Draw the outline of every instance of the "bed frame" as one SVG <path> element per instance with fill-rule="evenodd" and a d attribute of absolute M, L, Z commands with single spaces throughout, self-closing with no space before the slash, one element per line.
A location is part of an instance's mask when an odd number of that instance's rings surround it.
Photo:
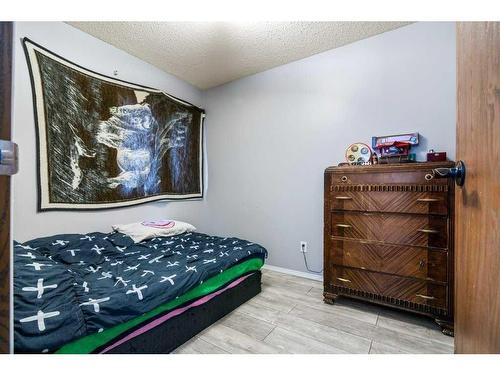
<path fill-rule="evenodd" d="M 105 352 L 113 354 L 150 354 L 169 353 L 241 305 L 260 293 L 261 289 L 261 272 L 258 271 L 251 274 L 244 280 L 236 286 L 223 292 L 209 301 L 199 306 L 193 307 L 181 314 L 172 318 L 149 330 Z M 97 349 L 92 353 L 101 353 L 112 344 L 108 343 Z M 129 330 L 118 337 L 115 342 L 128 335 L 130 332 Z M 144 322 L 143 326 L 154 320 L 159 318 L 158 316 L 148 321 Z M 138 329 L 135 327 L 132 331 Z"/>

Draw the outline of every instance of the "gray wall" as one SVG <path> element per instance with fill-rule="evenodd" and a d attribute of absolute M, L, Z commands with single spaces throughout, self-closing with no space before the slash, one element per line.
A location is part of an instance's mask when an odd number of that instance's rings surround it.
<path fill-rule="evenodd" d="M 119 71 L 118 78 L 124 80 L 160 89 L 197 105 L 202 106 L 203 93 L 192 86 L 116 48 L 61 22 L 15 22 L 15 60 L 13 138 L 20 148 L 20 171 L 13 179 L 13 209 L 14 239 L 22 241 L 36 237 L 61 233 L 69 233 L 93 231 L 109 231 L 112 224 L 119 222 L 130 222 L 143 220 L 147 218 L 174 217 L 198 225 L 198 210 L 202 201 L 177 202 L 169 203 L 152 203 L 135 207 L 92 212 L 51 212 L 37 213 L 36 145 L 31 89 L 28 71 L 20 38 L 27 37 L 56 53 L 87 68 L 112 77 L 115 69 Z"/>
<path fill-rule="evenodd" d="M 263 244 L 270 252 L 268 264 L 304 271 L 302 256 L 299 251 L 299 241 L 308 241 L 310 266 L 318 269 L 322 268 L 323 169 L 343 160 L 345 147 L 356 141 L 370 142 L 372 136 L 418 131 L 424 140 L 418 150 L 418 158 L 423 161 L 427 148 L 446 151 L 452 159 L 455 153 L 455 23 L 417 23 L 230 83 L 207 91 L 205 97 L 210 190 L 204 205 L 202 222 L 205 230 L 223 234 L 240 236 Z"/>

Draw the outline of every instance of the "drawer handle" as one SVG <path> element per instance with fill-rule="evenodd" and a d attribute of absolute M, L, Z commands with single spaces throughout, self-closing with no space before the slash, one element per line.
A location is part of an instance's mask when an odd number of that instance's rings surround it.
<path fill-rule="evenodd" d="M 425 203 L 436 202 L 440 201 L 440 199 L 434 198 L 420 198 L 416 200 L 418 201 L 416 202 L 421 202 Z"/>
<path fill-rule="evenodd" d="M 340 200 L 352 200 L 352 197 L 346 196 L 338 196 L 336 197 L 335 198 L 335 199 Z"/>
<path fill-rule="evenodd" d="M 438 230 L 430 229 L 418 229 L 418 232 L 432 234 L 436 234 L 440 232 Z"/>
<path fill-rule="evenodd" d="M 336 224 L 336 227 L 345 228 L 350 228 L 353 226 L 346 224 Z"/>
<path fill-rule="evenodd" d="M 416 294 L 416 296 L 427 300 L 434 300 L 435 298 L 436 297 L 419 294 Z"/>
<path fill-rule="evenodd" d="M 347 279 L 343 278 L 337 277 L 337 280 L 344 282 L 346 282 L 350 283 L 351 281 Z"/>

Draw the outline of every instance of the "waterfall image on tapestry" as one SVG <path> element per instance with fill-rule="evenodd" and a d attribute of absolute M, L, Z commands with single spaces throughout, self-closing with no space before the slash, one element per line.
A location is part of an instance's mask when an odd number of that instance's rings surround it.
<path fill-rule="evenodd" d="M 97 142 L 117 150 L 116 159 L 120 172 L 118 176 L 107 178 L 109 188 L 119 188 L 125 196 L 135 189 L 143 191 L 144 195 L 158 193 L 161 182 L 159 172 L 161 165 L 161 161 L 167 151 L 173 148 L 185 147 L 187 126 L 183 121 L 192 119 L 185 113 L 176 114 L 167 124 L 159 124 L 153 117 L 148 104 L 136 104 L 110 108 L 111 119 L 100 122 L 97 134 Z"/>

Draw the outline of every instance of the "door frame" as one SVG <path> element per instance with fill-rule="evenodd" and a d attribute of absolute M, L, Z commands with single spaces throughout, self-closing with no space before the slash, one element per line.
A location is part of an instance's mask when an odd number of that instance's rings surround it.
<path fill-rule="evenodd" d="M 8 353 L 12 351 L 11 304 L 11 235 L 10 237 L 11 227 L 10 199 L 11 191 L 10 187 L 11 181 L 10 176 L 0 176 L 0 353 Z M 12 98 L 12 84 L 13 22 L 0 22 L 0 139 L 7 140 L 11 140 Z"/>

